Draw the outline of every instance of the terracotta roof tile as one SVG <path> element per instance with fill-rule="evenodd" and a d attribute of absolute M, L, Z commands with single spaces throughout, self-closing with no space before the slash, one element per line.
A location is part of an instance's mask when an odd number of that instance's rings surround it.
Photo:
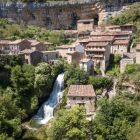
<path fill-rule="evenodd" d="M 89 34 L 92 36 L 94 35 L 95 36 L 101 36 L 106 32 L 97 31 L 93 31 Z"/>
<path fill-rule="evenodd" d="M 92 21 L 93 23 L 94 19 L 84 19 L 82 20 L 78 20 L 77 23 L 82 22 L 91 22 Z"/>
<path fill-rule="evenodd" d="M 129 40 L 116 40 L 112 43 L 115 44 L 129 44 Z"/>
<path fill-rule="evenodd" d="M 42 42 L 31 42 L 31 46 L 35 46 L 41 43 Z"/>
<path fill-rule="evenodd" d="M 137 44 L 136 46 L 136 50 L 140 50 L 140 44 Z"/>
<path fill-rule="evenodd" d="M 18 44 L 27 39 L 17 39 L 19 40 L 12 41 L 7 44 L 9 44 L 13 45 L 14 44 Z M 28 39 L 27 41 L 29 42 Z"/>
<path fill-rule="evenodd" d="M 116 28 L 120 28 L 120 26 L 111 26 L 113 27 L 109 27 L 109 29 Z"/>
<path fill-rule="evenodd" d="M 94 38 L 87 40 L 90 42 L 98 42 L 109 41 L 113 41 L 114 37 L 115 36 L 103 36 L 99 38 Z"/>
<path fill-rule="evenodd" d="M 53 45 L 53 43 L 47 42 L 41 42 L 45 45 Z"/>
<path fill-rule="evenodd" d="M 35 51 L 36 50 L 27 49 L 25 49 L 20 52 L 22 53 L 24 53 L 27 54 L 25 53 L 29 54 Z"/>
<path fill-rule="evenodd" d="M 104 35 L 109 36 L 122 35 L 131 35 L 133 33 L 129 31 L 108 31 L 103 34 Z"/>
<path fill-rule="evenodd" d="M 61 46 L 57 46 L 56 49 L 63 48 L 61 49 L 65 49 L 69 48 L 69 45 L 63 45 Z"/>
<path fill-rule="evenodd" d="M 95 93 L 94 89 L 92 85 L 71 85 L 69 89 L 69 91 L 67 96 L 83 97 L 95 97 L 96 96 Z"/>
<path fill-rule="evenodd" d="M 122 26 L 135 26 L 132 24 L 125 24 L 123 25 L 119 25 Z"/>
<path fill-rule="evenodd" d="M 107 42 L 103 43 L 96 42 L 98 43 L 92 42 L 90 42 L 86 45 L 89 46 L 106 46 L 110 43 Z"/>
<path fill-rule="evenodd" d="M 127 86 L 135 88 L 136 87 L 132 84 L 128 83 L 122 83 L 122 86 Z"/>

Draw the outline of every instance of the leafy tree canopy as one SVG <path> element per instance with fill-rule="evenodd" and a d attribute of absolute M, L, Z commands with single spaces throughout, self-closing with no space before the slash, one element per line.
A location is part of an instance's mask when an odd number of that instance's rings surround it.
<path fill-rule="evenodd" d="M 84 115 L 86 111 L 86 110 L 83 106 L 77 107 L 79 106 L 75 106 L 75 107 L 68 110 L 60 110 L 56 116 L 54 121 L 52 122 L 51 127 L 47 132 L 48 140 L 79 140 L 83 140 L 88 138 L 87 132 L 88 122 L 86 119 L 86 117 Z"/>

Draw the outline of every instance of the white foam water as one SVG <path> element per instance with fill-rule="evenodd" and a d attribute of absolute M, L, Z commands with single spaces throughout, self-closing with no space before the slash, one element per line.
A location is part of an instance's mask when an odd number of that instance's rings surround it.
<path fill-rule="evenodd" d="M 58 75 L 56 79 L 55 83 L 53 87 L 53 89 L 48 99 L 39 109 L 37 113 L 34 117 L 39 119 L 40 120 L 40 124 L 46 124 L 52 117 L 53 119 L 53 110 L 56 105 L 62 98 L 64 90 L 63 91 L 64 85 L 64 73 L 62 73 Z"/>

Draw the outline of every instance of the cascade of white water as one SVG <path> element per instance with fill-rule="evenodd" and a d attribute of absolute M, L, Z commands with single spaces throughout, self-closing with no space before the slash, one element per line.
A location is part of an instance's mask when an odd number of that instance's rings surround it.
<path fill-rule="evenodd" d="M 42 124 L 46 124 L 52 117 L 53 119 L 53 110 L 55 106 L 59 101 L 60 99 L 61 101 L 62 97 L 64 90 L 63 92 L 64 80 L 64 73 L 58 75 L 54 85 L 53 88 L 53 89 L 48 99 L 39 109 L 37 113 L 34 117 L 41 119 L 40 122 Z"/>

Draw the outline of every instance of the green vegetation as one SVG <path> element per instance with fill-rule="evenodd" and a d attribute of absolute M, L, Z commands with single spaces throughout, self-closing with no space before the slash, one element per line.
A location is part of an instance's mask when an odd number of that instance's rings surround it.
<path fill-rule="evenodd" d="M 123 140 L 127 140 L 127 132 L 128 134 L 131 130 L 135 122 L 139 115 L 139 110 L 136 103 L 135 105 L 134 102 L 130 101 L 131 100 L 126 101 L 125 97 L 117 96 L 111 100 L 103 99 L 98 102 L 98 104 L 100 107 L 100 108 L 94 120 L 92 120 L 92 127 L 91 131 L 92 135 L 92 138 L 96 140 L 117 140 L 115 139 Z M 124 100 L 125 99 L 125 102 Z"/>
<path fill-rule="evenodd" d="M 49 52 L 49 50 L 54 50 L 56 45 L 60 45 L 69 43 L 69 44 L 73 41 L 68 39 L 66 33 L 65 35 L 63 30 L 62 30 L 58 32 L 53 31 L 49 30 L 42 29 L 38 27 L 33 25 L 29 26 L 25 26 L 27 25 L 24 23 L 19 24 L 21 25 L 15 24 L 11 22 L 6 19 L 2 18 L 0 18 L 0 38 L 6 39 L 11 38 L 15 39 L 13 40 L 20 39 L 36 39 L 36 38 L 40 41 L 45 41 L 50 42 L 54 44 L 54 46 L 50 47 L 46 46 L 46 48 Z"/>
<path fill-rule="evenodd" d="M 52 83 L 55 79 L 57 75 L 63 71 L 64 67 L 64 63 L 63 59 L 58 60 L 53 66 L 51 66 L 45 63 L 41 63 L 39 64 L 35 67 L 31 65 L 29 65 L 25 63 L 23 64 L 20 57 L 18 55 L 14 56 L 14 55 L 10 57 L 6 56 L 5 61 L 1 61 L 1 63 L 0 67 L 1 71 L 5 70 L 7 67 L 10 77 L 10 84 L 5 86 L 4 90 L 0 84 L 0 109 L 1 107 L 0 116 L 0 139 L 4 140 L 5 139 L 13 140 L 18 138 L 21 136 L 22 132 L 21 121 L 22 121 L 29 116 L 33 116 L 35 112 L 38 107 L 38 99 L 39 95 L 41 92 L 45 95 L 49 95 L 50 91 L 52 87 Z M 39 127 L 36 121 L 33 125 Z M 49 80 L 50 82 L 47 81 Z"/>
<path fill-rule="evenodd" d="M 130 23 L 134 24 L 137 28 L 136 35 L 135 33 L 135 38 L 133 39 L 132 44 L 133 44 L 138 41 L 140 41 L 140 5 L 139 3 L 135 3 L 135 4 L 129 6 L 129 9 L 124 12 L 118 16 L 114 18 L 112 17 L 108 18 L 106 21 L 106 23 L 110 23 L 116 25 L 121 25 L 125 24 Z"/>
<path fill-rule="evenodd" d="M 71 84 L 82 85 L 86 85 L 88 81 L 88 77 L 84 71 L 84 69 L 80 69 L 77 65 L 76 67 L 76 63 L 74 62 L 71 64 L 67 64 L 65 68 L 65 72 L 66 70 L 65 74 L 64 79 L 66 86 L 68 86 L 68 88 Z"/>
<path fill-rule="evenodd" d="M 112 81 L 112 79 L 111 78 L 101 77 L 97 77 L 89 76 L 88 84 L 92 84 L 95 90 L 98 89 L 102 88 L 106 88 Z"/>
<path fill-rule="evenodd" d="M 83 106 L 79 107 L 77 106 L 68 110 L 60 110 L 57 114 L 54 121 L 52 122 L 51 127 L 47 132 L 48 140 L 64 140 L 62 139 L 71 140 L 77 140 L 88 139 L 87 129 L 88 125 L 88 121 L 86 120 L 86 116 L 84 116 L 86 110 L 85 109 Z"/>
<path fill-rule="evenodd" d="M 109 75 L 114 76 L 118 76 L 120 73 L 120 65 L 121 55 L 115 54 L 117 55 L 111 54 L 110 57 L 110 64 L 107 69 L 106 74 Z"/>

